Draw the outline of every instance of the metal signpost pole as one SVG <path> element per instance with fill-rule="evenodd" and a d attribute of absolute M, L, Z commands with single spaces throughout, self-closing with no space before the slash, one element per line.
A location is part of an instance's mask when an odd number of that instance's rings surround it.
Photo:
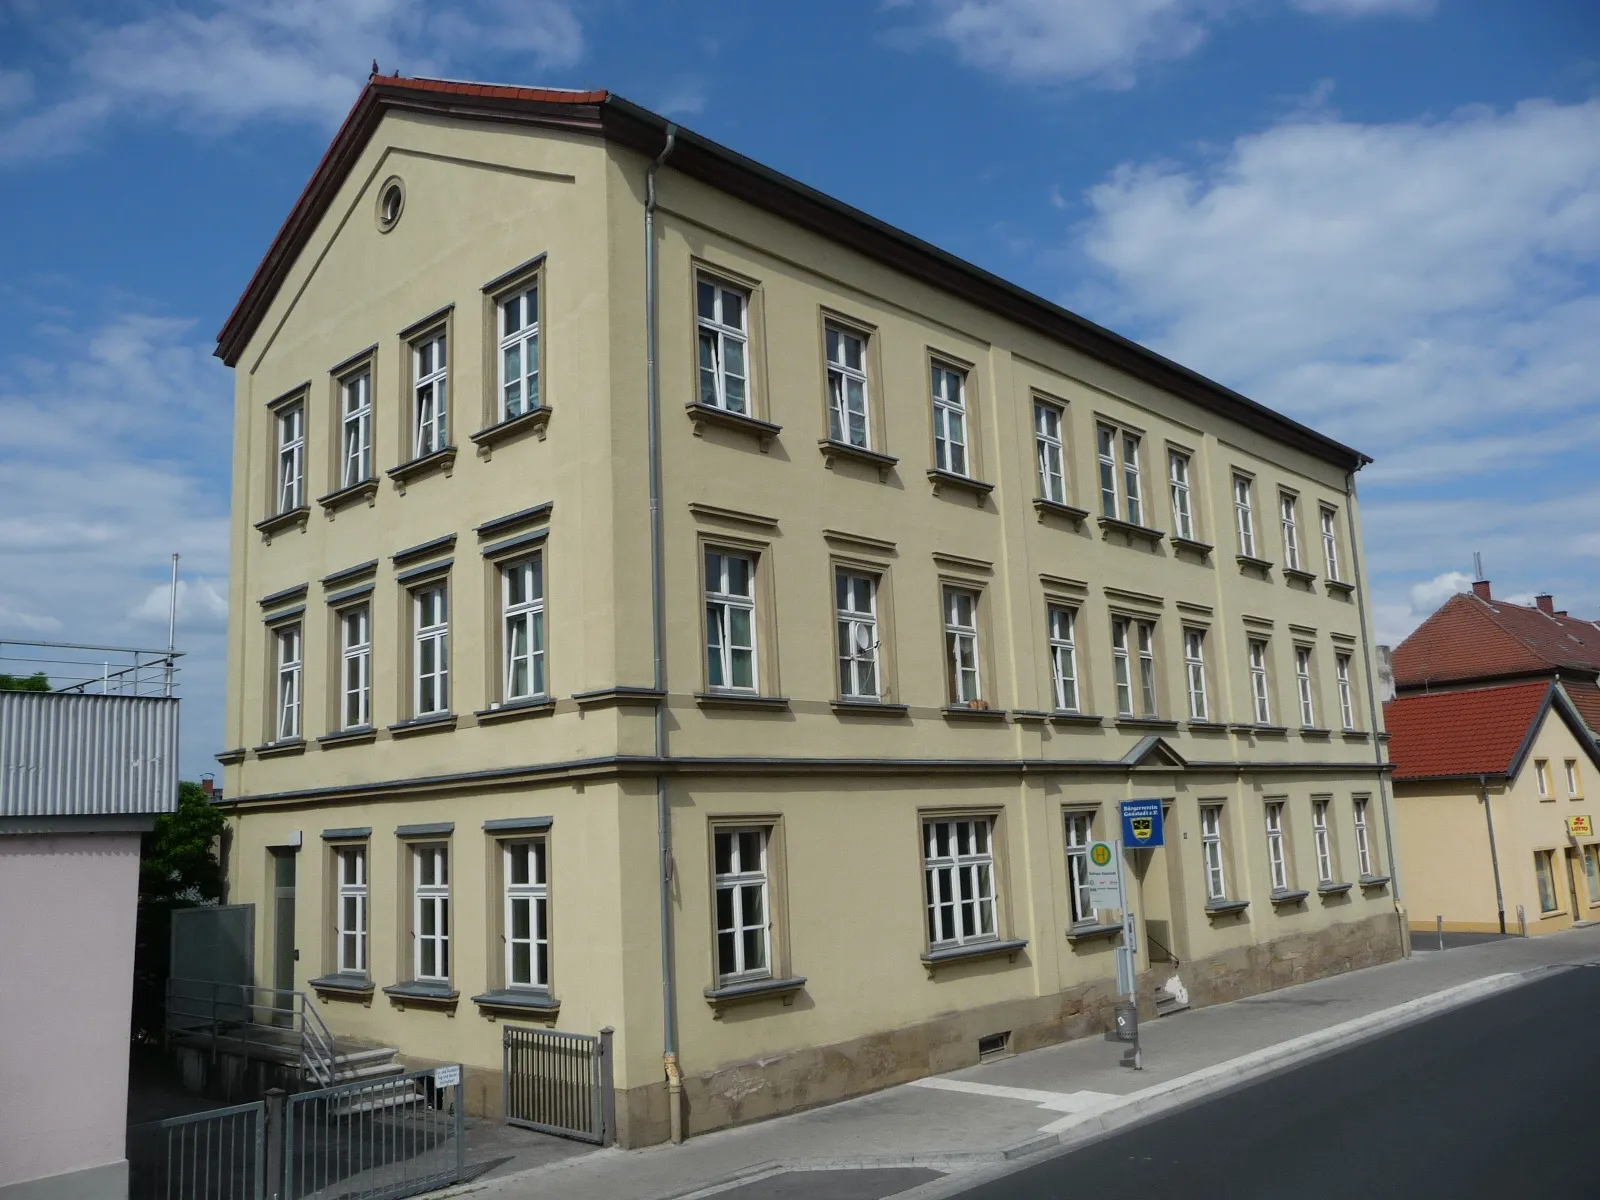
<path fill-rule="evenodd" d="M 1113 842 L 1117 872 L 1119 899 L 1123 924 L 1123 938 L 1117 952 L 1122 964 L 1118 982 L 1125 985 L 1125 996 L 1133 1006 L 1134 1054 L 1134 1068 L 1142 1071 L 1142 1056 L 1137 1011 L 1136 953 L 1134 913 L 1129 908 L 1127 894 L 1125 849 L 1119 838 Z"/>

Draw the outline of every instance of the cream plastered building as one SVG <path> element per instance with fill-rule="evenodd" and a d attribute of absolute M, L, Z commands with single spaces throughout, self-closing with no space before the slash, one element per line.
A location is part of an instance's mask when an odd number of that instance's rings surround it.
<path fill-rule="evenodd" d="M 1120 800 L 1160 798 L 1167 812 L 1167 847 L 1131 856 L 1144 993 L 1179 976 L 1192 1003 L 1209 1003 L 1402 955 L 1380 718 L 1373 697 L 1354 478 L 1365 457 L 1111 333 L 613 96 L 375 77 L 347 120 L 218 341 L 237 378 L 227 772 L 230 901 L 256 903 L 260 982 L 316 993 L 335 1032 L 397 1047 L 414 1063 L 462 1061 L 476 1107 L 498 1108 L 503 1022 L 615 1034 L 619 1138 L 634 1146 L 835 1099 L 976 1061 L 980 1048 L 1019 1050 L 1107 1028 L 1118 924 L 1079 888 L 1084 843 L 1115 834 Z"/>
<path fill-rule="evenodd" d="M 1447 932 L 1523 932 L 1534 936 L 1569 928 L 1576 922 L 1600 919 L 1600 839 L 1595 832 L 1600 751 L 1561 683 L 1541 681 L 1401 697 L 1386 705 L 1394 765 L 1394 812 L 1399 854 L 1406 881 L 1411 929 L 1426 933 L 1442 923 Z"/>

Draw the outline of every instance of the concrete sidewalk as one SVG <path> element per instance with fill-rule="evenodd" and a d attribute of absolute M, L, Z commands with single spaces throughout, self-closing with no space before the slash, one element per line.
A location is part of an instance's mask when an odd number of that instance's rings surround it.
<path fill-rule="evenodd" d="M 677 1147 L 600 1151 L 453 1190 L 483 1200 L 662 1200 L 716 1195 L 723 1200 L 772 1200 L 793 1195 L 871 1200 L 951 1195 L 1013 1161 L 1058 1149 L 1409 1022 L 1522 982 L 1545 969 L 1600 961 L 1600 928 L 1586 928 L 1534 939 L 1510 939 L 1431 954 L 1144 1023 L 1144 1071 L 1122 1065 L 1125 1047 L 1097 1038 L 1083 1039 L 935 1077 L 811 1111 L 696 1137 Z"/>

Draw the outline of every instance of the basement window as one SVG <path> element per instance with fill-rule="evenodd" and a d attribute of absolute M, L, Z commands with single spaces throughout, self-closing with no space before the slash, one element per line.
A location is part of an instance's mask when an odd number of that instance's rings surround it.
<path fill-rule="evenodd" d="M 984 1062 L 1009 1056 L 1009 1041 L 1011 1034 L 1010 1030 L 980 1037 L 978 1043 L 979 1061 Z"/>

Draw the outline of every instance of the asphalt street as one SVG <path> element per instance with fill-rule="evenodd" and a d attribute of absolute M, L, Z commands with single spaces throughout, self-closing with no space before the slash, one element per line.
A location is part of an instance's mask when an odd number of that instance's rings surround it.
<path fill-rule="evenodd" d="M 1577 967 L 1452 1011 L 1032 1166 L 964 1193 L 965 1200 L 1038 1200 L 1090 1196 L 1181 1196 L 1186 1200 L 1379 1196 L 1418 1200 L 1518 1196 L 1600 1196 L 1600 1165 L 1593 1136 L 1592 1098 L 1600 1075 L 1600 1042 L 1594 1023 L 1600 1008 L 1600 967 Z"/>

